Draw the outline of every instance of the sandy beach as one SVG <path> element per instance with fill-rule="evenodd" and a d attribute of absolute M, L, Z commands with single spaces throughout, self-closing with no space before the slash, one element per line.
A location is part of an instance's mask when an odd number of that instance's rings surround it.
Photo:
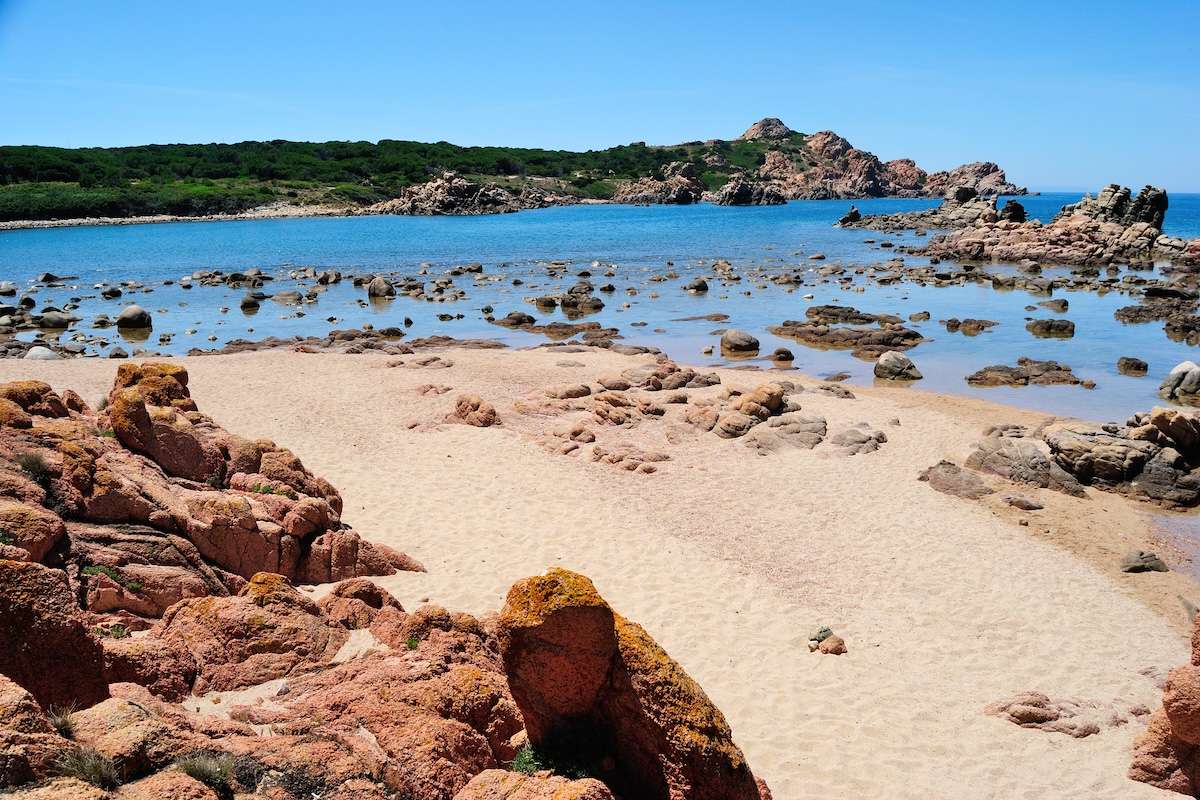
<path fill-rule="evenodd" d="M 639 622 L 697 679 L 731 723 L 736 741 L 777 797 L 1156 798 L 1162 791 L 1126 779 L 1132 740 L 1145 723 L 1128 709 L 1159 705 L 1161 675 L 1188 657 L 1188 619 L 1178 597 L 1200 595 L 1181 572 L 1121 574 L 1120 556 L 1139 547 L 1172 556 L 1151 538 L 1147 506 L 1091 489 L 1083 499 L 1021 487 L 1046 507 L 1030 514 L 1000 501 L 1013 485 L 985 476 L 998 493 L 974 501 L 939 494 L 916 476 L 943 458 L 961 463 L 985 426 L 1008 421 L 1037 425 L 1046 415 L 910 389 L 854 387 L 855 400 L 810 391 L 817 382 L 794 373 L 718 370 L 724 386 L 751 388 L 770 379 L 793 379 L 810 390 L 795 396 L 804 409 L 827 417 L 831 432 L 862 421 L 888 435 L 879 451 L 844 457 L 826 442 L 812 450 L 786 449 L 767 455 L 684 424 L 678 408 L 629 428 L 596 427 L 599 446 L 627 444 L 668 455 L 649 475 L 590 460 L 590 444 L 570 456 L 556 452 L 563 439 L 549 435 L 573 419 L 544 401 L 546 386 L 588 382 L 652 360 L 581 348 L 514 351 L 446 349 L 432 366 L 417 366 L 418 358 L 266 352 L 184 359 L 199 408 L 231 431 L 284 442 L 343 492 L 344 519 L 369 538 L 412 554 L 429 570 L 375 579 L 411 609 L 426 600 L 477 614 L 498 609 L 511 582 L 558 565 L 585 573 L 619 612 Z M 982 712 L 985 705 L 1031 689 L 1054 698 L 1096 702 L 1096 717 L 1125 716 L 1129 722 L 1081 739 L 1020 727 Z M 101 359 L 58 362 L 0 362 L 0 381 L 36 377 L 94 400 L 107 392 L 116 367 Z M 480 429 L 444 421 L 461 393 L 476 393 L 496 406 L 503 424 Z M 808 633 L 824 624 L 845 638 L 850 653 L 836 658 L 808 652 Z M 718 395 L 717 387 L 686 392 L 692 399 Z M 443 394 L 417 392 L 428 384 L 452 387 Z"/>

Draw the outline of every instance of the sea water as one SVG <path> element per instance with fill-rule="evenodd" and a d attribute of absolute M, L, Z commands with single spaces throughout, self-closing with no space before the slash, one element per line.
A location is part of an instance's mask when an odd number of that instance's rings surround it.
<path fill-rule="evenodd" d="M 1065 314 L 1026 310 L 1047 296 L 992 289 L 989 283 L 937 288 L 904 284 L 878 286 L 856 275 L 861 293 L 822 280 L 816 271 L 834 263 L 852 269 L 882 264 L 895 256 L 880 244 L 915 245 L 926 240 L 913 234 L 839 229 L 832 224 L 854 204 L 866 215 L 935 207 L 935 200 L 872 199 L 852 201 L 800 201 L 765 207 L 583 205 L 480 217 L 394 217 L 304 218 L 36 229 L 0 232 L 0 278 L 30 289 L 41 272 L 73 277 L 62 287 L 36 289 L 38 308 L 77 303 L 78 331 L 104 337 L 127 350 L 142 347 L 173 354 L 219 346 L 233 339 L 322 335 L 333 328 L 397 326 L 410 317 L 409 335 L 499 339 L 518 347 L 546 342 L 544 337 L 491 325 L 480 309 L 492 305 L 497 319 L 514 310 L 527 311 L 541 323 L 565 319 L 560 311 L 547 312 L 530 304 L 530 298 L 565 291 L 585 269 L 596 286 L 612 282 L 617 292 L 603 295 L 605 309 L 581 319 L 619 328 L 627 343 L 655 345 L 682 362 L 704 365 L 728 363 L 704 353 L 725 326 L 746 330 L 762 340 L 761 359 L 737 363 L 773 368 L 767 356 L 778 346 L 793 350 L 796 370 L 815 375 L 847 371 L 851 384 L 872 382 L 872 364 L 843 351 L 817 349 L 769 334 L 767 327 L 800 318 L 812 303 L 838 303 L 906 318 L 917 311 L 929 311 L 930 321 L 910 324 L 929 340 L 908 352 L 925 376 L 918 388 L 971 395 L 1049 412 L 1115 421 L 1155 404 L 1157 384 L 1174 364 L 1196 356 L 1194 347 L 1166 339 L 1160 323 L 1127 326 L 1114 320 L 1113 310 L 1137 300 L 1121 293 L 1055 292 L 1071 304 Z M 467 263 L 482 263 L 484 274 L 455 277 L 468 296 L 456 302 L 436 303 L 402 297 L 384 303 L 363 303 L 365 291 L 346 282 L 324 289 L 316 303 L 294 308 L 264 301 L 257 314 L 243 314 L 237 305 L 246 290 L 214 287 L 181 288 L 177 281 L 197 270 L 261 268 L 279 279 L 263 286 L 264 292 L 311 288 L 285 279 L 295 268 L 337 269 L 348 275 L 418 275 L 429 281 Z M 1097 387 L 974 388 L 964 376 L 987 364 L 1013 364 L 1019 356 L 1062 361 Z M 728 259 L 740 273 L 808 270 L 804 286 L 784 287 L 749 279 L 727 285 L 712 279 L 707 295 L 689 295 L 681 286 L 698 275 L 712 275 L 711 264 Z M 96 314 L 114 316 L 129 302 L 137 302 L 155 315 L 154 332 L 148 342 L 125 342 L 114 329 L 91 329 Z M 1165 232 L 1182 237 L 1200 236 L 1200 195 L 1172 195 Z M 1077 324 L 1072 340 L 1037 339 L 1024 328 L 1028 318 L 1066 317 Z M 1048 194 L 1019 198 L 1033 217 L 1046 220 L 1078 194 Z M 992 319 L 1000 324 L 975 338 L 949 333 L 937 321 L 951 317 Z M 96 284 L 135 280 L 154 290 L 102 301 Z M 1119 356 L 1137 356 L 1150 362 L 1148 377 L 1120 376 L 1115 365 Z M 556 259 L 571 262 L 564 278 L 549 279 L 545 264 Z M 677 320 L 711 313 L 729 314 L 728 323 Z M 678 279 L 651 282 L 673 268 Z M 175 334 L 167 345 L 156 342 L 164 331 Z M 925 259 L 909 255 L 905 264 L 924 265 Z M 438 313 L 464 317 L 440 322 Z M 111 347 L 90 348 L 103 356 Z M 1066 274 L 1050 267 L 1045 275 Z"/>

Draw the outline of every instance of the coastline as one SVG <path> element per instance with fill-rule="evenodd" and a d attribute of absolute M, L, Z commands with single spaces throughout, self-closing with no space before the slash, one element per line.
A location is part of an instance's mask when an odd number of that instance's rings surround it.
<path fill-rule="evenodd" d="M 812 392 L 815 380 L 798 373 L 714 369 L 726 384 L 743 387 L 786 378 L 809 388 L 796 399 L 837 426 L 864 420 L 889 434 L 879 451 L 842 458 L 820 448 L 759 455 L 738 442 L 696 432 L 673 418 L 596 431 L 602 443 L 619 442 L 670 454 L 654 475 L 640 475 L 550 449 L 563 416 L 543 387 L 586 381 L 652 360 L 594 349 L 438 350 L 441 367 L 386 356 L 315 354 L 275 351 L 182 359 L 201 409 L 235 432 L 276 438 L 344 491 L 346 519 L 368 538 L 402 547 L 430 569 L 376 580 L 408 606 L 424 599 L 473 612 L 491 611 L 511 579 L 559 565 L 584 571 L 620 612 L 640 621 L 696 678 L 726 715 L 747 758 L 781 796 L 942 796 L 987 784 L 999 796 L 1158 797 L 1158 791 L 1125 779 L 1130 740 L 1143 727 L 1140 721 L 1081 740 L 1066 740 L 983 715 L 982 705 L 1030 689 L 1096 701 L 1156 704 L 1159 690 L 1146 668 L 1164 669 L 1186 658 L 1187 620 L 1176 594 L 1195 596 L 1196 582 L 1179 572 L 1123 575 L 1115 565 L 1122 552 L 1152 543 L 1144 504 L 1089 489 L 1087 500 L 1021 487 L 1046 507 L 1028 515 L 998 501 L 1007 483 L 987 477 L 998 493 L 978 502 L 936 493 L 915 476 L 942 458 L 960 461 L 985 424 L 1040 423 L 1046 414 L 910 388 L 855 387 L 853 401 Z M 110 385 L 114 364 L 83 359 L 57 362 L 0 362 L 2 379 L 37 377 L 93 399 Z M 443 422 L 457 395 L 468 391 L 495 403 L 504 424 L 484 430 Z M 803 646 L 807 631 L 824 623 L 846 638 L 851 653 L 838 659 L 813 655 Z M 430 384 L 453 387 L 444 394 L 417 392 Z M 997 766 L 999 749 L 1021 770 Z M 703 398 L 720 389 L 688 391 Z"/>
<path fill-rule="evenodd" d="M 354 216 L 353 210 L 349 207 L 326 205 L 296 206 L 285 204 L 273 204 L 241 212 L 194 216 L 162 215 L 123 217 L 103 217 L 48 220 L 28 220 L 0 221 L 0 231 L 14 230 L 154 224 L 178 222 L 207 222 L 341 216 Z"/>

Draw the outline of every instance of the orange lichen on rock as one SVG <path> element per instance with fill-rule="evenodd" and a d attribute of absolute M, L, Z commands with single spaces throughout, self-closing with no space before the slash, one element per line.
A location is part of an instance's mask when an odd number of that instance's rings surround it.
<path fill-rule="evenodd" d="M 641 627 L 613 613 L 587 577 L 556 568 L 544 575 L 526 579 L 513 586 L 499 618 L 501 649 L 513 697 L 521 709 L 531 745 L 571 760 L 597 765 L 598 775 L 618 795 L 667 800 L 684 797 L 699 800 L 761 800 L 763 792 L 731 737 L 730 727 L 700 687 Z"/>

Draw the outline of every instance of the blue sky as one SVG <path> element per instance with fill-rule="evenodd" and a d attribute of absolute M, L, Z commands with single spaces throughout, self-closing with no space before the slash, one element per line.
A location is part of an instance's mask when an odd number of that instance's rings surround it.
<path fill-rule="evenodd" d="M 760 116 L 777 116 L 799 131 L 832 129 L 885 159 L 910 156 L 929 171 L 973 160 L 995 160 L 1018 182 L 1042 189 L 1093 189 L 1112 180 L 1136 186 L 1151 182 L 1175 191 L 1200 191 L 1200 1 L 1183 2 L 888 2 L 490 3 L 322 2 L 255 0 L 203 2 L 0 0 L 0 143 L 88 146 L 283 138 L 308 140 L 388 138 L 583 149 L 641 140 L 657 144 L 736 135 Z"/>

